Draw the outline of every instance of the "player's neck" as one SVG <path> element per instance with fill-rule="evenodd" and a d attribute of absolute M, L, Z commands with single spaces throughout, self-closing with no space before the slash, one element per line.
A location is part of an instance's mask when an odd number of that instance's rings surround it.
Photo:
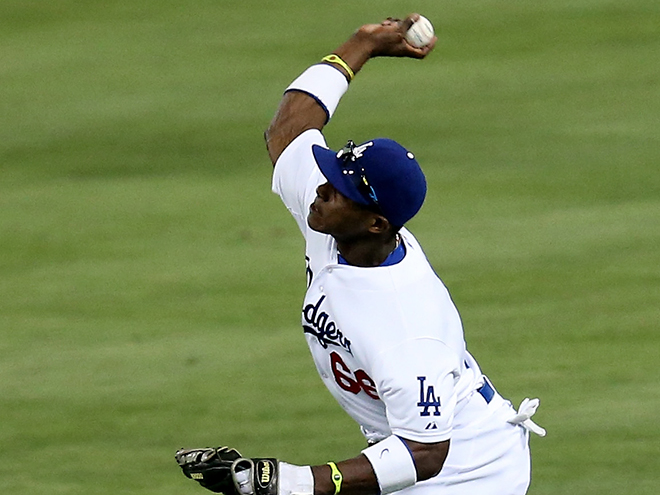
<path fill-rule="evenodd" d="M 396 248 L 400 241 L 399 233 L 393 238 L 384 241 L 380 238 L 372 239 L 362 239 L 350 242 L 342 241 L 337 240 L 338 250 L 349 265 L 361 267 L 376 267 L 381 265 Z"/>

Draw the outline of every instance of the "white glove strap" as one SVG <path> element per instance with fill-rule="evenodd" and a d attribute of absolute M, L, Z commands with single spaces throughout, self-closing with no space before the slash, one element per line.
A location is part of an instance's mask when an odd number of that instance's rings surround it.
<path fill-rule="evenodd" d="M 294 90 L 301 91 L 313 97 L 322 107 L 327 115 L 327 120 L 330 120 L 336 109 L 341 98 L 348 89 L 348 82 L 343 74 L 336 68 L 327 64 L 318 64 L 310 67 L 289 85 L 284 93 Z"/>
<path fill-rule="evenodd" d="M 314 491 L 314 480 L 311 468 L 310 466 L 299 466 L 290 464 L 283 462 L 278 462 L 279 474 L 278 495 L 313 495 Z"/>
<path fill-rule="evenodd" d="M 516 415 L 507 421 L 508 423 L 522 426 L 528 431 L 530 431 L 542 437 L 546 436 L 546 430 L 539 426 L 530 419 L 535 413 L 540 403 L 538 398 L 533 399 L 525 398 L 521 404 Z"/>
<path fill-rule="evenodd" d="M 386 495 L 393 492 L 397 491 L 415 484 L 417 480 L 416 470 L 413 457 L 407 446 L 399 437 L 392 435 L 378 443 L 361 451 L 368 459 L 371 464 L 377 478 L 382 495 Z"/>

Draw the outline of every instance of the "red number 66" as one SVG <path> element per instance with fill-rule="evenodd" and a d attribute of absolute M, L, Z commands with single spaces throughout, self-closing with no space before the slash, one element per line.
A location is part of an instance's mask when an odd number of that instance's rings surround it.
<path fill-rule="evenodd" d="M 377 400 L 379 399 L 374 381 L 363 370 L 359 369 L 353 373 L 341 358 L 339 354 L 333 351 L 330 355 L 331 366 L 335 380 L 342 389 L 357 395 L 360 391 L 364 391 L 371 398 Z"/>

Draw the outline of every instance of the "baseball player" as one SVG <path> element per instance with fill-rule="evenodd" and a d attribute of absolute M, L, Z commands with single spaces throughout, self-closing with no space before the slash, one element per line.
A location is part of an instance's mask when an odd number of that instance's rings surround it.
<path fill-rule="evenodd" d="M 526 493 L 530 480 L 529 430 L 544 436 L 545 431 L 531 421 L 539 400 L 525 400 L 518 411 L 496 391 L 467 350 L 460 318 L 446 288 L 433 270 L 414 236 L 404 226 L 422 206 L 426 193 L 425 177 L 413 153 L 392 140 L 379 138 L 357 145 L 351 141 L 338 151 L 329 150 L 322 133 L 350 83 L 369 59 L 380 56 L 424 58 L 432 51 L 435 41 L 420 49 L 405 42 L 405 33 L 418 17 L 415 13 L 404 20 L 391 19 L 361 27 L 338 49 L 302 73 L 285 91 L 284 97 L 266 133 L 267 149 L 274 166 L 273 187 L 297 222 L 306 242 L 307 289 L 301 313 L 303 331 L 321 379 L 342 407 L 359 424 L 369 446 L 353 458 L 315 466 L 298 466 L 270 458 L 244 458 L 235 450 L 226 447 L 177 451 L 176 457 L 185 474 L 211 490 L 231 495 L 350 495 L 400 492 L 407 495 L 517 495 Z"/>

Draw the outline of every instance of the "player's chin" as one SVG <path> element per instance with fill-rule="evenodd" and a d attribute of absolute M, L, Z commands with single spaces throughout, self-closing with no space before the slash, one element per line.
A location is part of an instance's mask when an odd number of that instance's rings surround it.
<path fill-rule="evenodd" d="M 307 223 L 310 228 L 316 232 L 325 233 L 323 221 L 318 212 L 311 208 L 307 217 Z"/>

